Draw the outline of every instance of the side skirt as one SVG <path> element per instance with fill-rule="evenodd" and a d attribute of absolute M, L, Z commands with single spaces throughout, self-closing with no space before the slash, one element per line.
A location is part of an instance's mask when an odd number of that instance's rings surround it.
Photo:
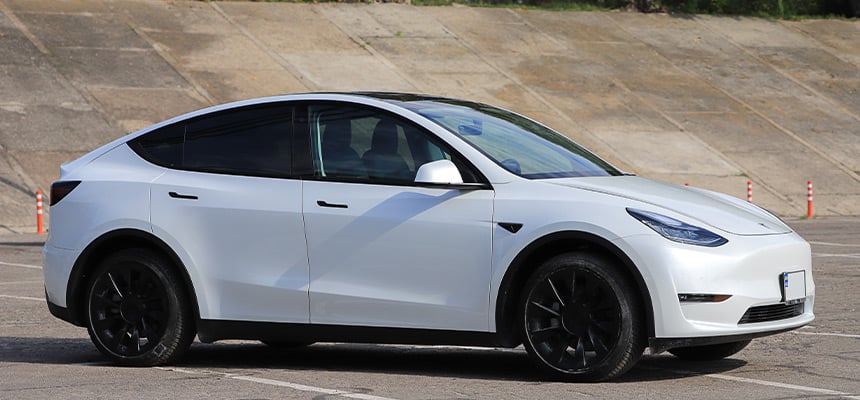
<path fill-rule="evenodd" d="M 486 332 L 459 331 L 424 329 L 395 328 L 287 323 L 211 320 L 199 320 L 197 324 L 199 341 L 209 343 L 219 340 L 236 339 L 274 341 L 340 342 L 361 343 L 451 345 L 490 347 L 512 347 L 498 334 Z"/>

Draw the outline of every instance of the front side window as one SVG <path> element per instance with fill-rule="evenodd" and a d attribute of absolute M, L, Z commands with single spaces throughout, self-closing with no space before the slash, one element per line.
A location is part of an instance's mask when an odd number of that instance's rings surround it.
<path fill-rule="evenodd" d="M 400 184 L 413 182 L 418 168 L 425 163 L 442 159 L 457 161 L 454 156 L 415 125 L 400 118 L 371 109 L 333 104 L 310 105 L 309 116 L 315 174 L 320 178 L 327 179 Z M 465 182 L 476 182 L 476 177 L 468 168 L 458 165 Z"/>

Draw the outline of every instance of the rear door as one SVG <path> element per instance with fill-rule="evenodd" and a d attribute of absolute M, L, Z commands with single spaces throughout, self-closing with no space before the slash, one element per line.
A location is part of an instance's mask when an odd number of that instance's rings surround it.
<path fill-rule="evenodd" d="M 199 300 L 201 318 L 210 319 L 287 322 L 308 322 L 308 266 L 301 207 L 301 180 L 292 179 L 292 108 L 281 103 L 219 112 L 174 128 L 184 136 L 181 154 L 173 167 L 153 182 L 151 193 L 153 232 L 168 241 L 184 260 L 194 281 Z M 150 143 L 151 152 L 169 154 L 169 148 Z"/>

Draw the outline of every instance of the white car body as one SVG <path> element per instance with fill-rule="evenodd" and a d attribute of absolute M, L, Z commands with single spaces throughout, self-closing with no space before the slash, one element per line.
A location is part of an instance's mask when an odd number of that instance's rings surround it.
<path fill-rule="evenodd" d="M 407 329 L 425 332 L 463 332 L 502 337 L 510 318 L 500 311 L 513 299 L 505 297 L 524 256 L 542 241 L 560 235 L 591 239 L 608 248 L 631 268 L 646 308 L 647 336 L 653 352 L 691 343 L 709 343 L 767 335 L 803 326 L 813 320 L 814 287 L 809 245 L 779 219 L 755 206 L 718 193 L 630 176 L 527 179 L 507 170 L 458 136 L 421 115 L 385 99 L 363 94 L 300 94 L 252 100 L 200 110 L 130 134 L 63 166 L 61 181 L 84 181 L 51 209 L 51 233 L 44 250 L 46 295 L 53 314 L 82 326 L 84 318 L 76 286 L 84 283 L 82 259 L 94 243 L 112 234 L 135 232 L 143 240 L 152 240 L 173 254 L 190 282 L 201 340 L 256 336 L 233 329 L 218 332 L 219 322 L 236 322 Z M 218 111 L 256 104 L 324 101 L 381 109 L 423 127 L 470 162 L 487 179 L 485 188 L 470 188 L 373 184 L 306 179 L 240 176 L 166 168 L 144 160 L 126 143 L 161 127 Z M 705 247 L 670 241 L 627 213 L 627 208 L 653 212 L 703 228 L 728 240 L 719 247 Z M 750 308 L 787 304 L 780 289 L 782 273 L 803 271 L 802 312 L 784 319 L 738 323 Z M 694 295 L 730 295 L 725 301 L 707 301 Z M 500 340 L 487 340 L 486 345 L 516 345 L 508 336 Z M 515 233 L 501 225 L 507 223 L 519 224 Z M 480 340 L 462 340 L 474 345 Z"/>

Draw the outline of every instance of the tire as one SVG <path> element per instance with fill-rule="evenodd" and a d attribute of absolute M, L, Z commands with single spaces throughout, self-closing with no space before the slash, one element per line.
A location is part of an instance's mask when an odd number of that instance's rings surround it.
<path fill-rule="evenodd" d="M 530 357 L 541 369 L 559 380 L 581 382 L 594 382 L 608 380 L 625 373 L 639 360 L 645 348 L 643 330 L 643 311 L 635 294 L 637 290 L 617 264 L 599 255 L 576 252 L 556 256 L 540 265 L 525 284 L 520 302 L 519 317 L 521 338 Z"/>
<path fill-rule="evenodd" d="M 287 349 L 300 348 L 308 346 L 316 343 L 312 341 L 281 341 L 261 340 L 261 344 L 262 343 L 270 347 L 281 349 Z"/>
<path fill-rule="evenodd" d="M 119 365 L 144 367 L 175 362 L 189 347 L 195 336 L 192 312 L 189 306 L 189 300 L 181 280 L 169 262 L 153 252 L 143 249 L 126 249 L 108 256 L 99 266 L 90 280 L 87 288 L 86 311 L 88 332 L 92 341 L 100 352 Z"/>
<path fill-rule="evenodd" d="M 693 361 L 710 361 L 719 360 L 733 355 L 744 349 L 752 340 L 744 340 L 744 341 L 716 344 L 712 345 L 696 346 L 676 348 L 667 351 L 682 360 Z"/>

